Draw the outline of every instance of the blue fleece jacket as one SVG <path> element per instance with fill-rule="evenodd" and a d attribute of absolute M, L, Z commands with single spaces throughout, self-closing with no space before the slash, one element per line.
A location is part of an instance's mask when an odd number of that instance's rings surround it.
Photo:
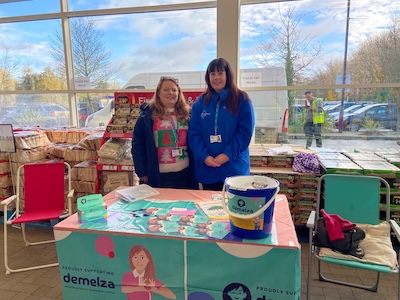
<path fill-rule="evenodd" d="M 249 147 L 254 128 L 254 113 L 252 104 L 250 100 L 240 99 L 239 108 L 236 116 L 227 110 L 228 89 L 225 89 L 218 94 L 214 92 L 208 105 L 205 104 L 205 94 L 196 100 L 192 108 L 192 112 L 188 132 L 188 140 L 190 148 L 192 149 L 195 162 L 195 174 L 196 178 L 200 183 L 209 184 L 220 182 L 224 182 L 226 177 L 250 174 L 250 162 Z M 222 153 L 226 154 L 229 158 L 228 162 L 217 168 L 207 166 L 203 161 L 209 156 L 215 157 Z M 216 109 L 218 101 L 218 97 L 220 97 L 220 103 L 217 121 L 217 134 L 221 136 L 222 142 L 210 143 L 210 136 L 215 135 L 215 129 Z"/>

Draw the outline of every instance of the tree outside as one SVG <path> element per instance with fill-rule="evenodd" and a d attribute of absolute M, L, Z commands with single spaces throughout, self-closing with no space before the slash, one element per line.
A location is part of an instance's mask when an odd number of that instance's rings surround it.
<path fill-rule="evenodd" d="M 315 36 L 302 34 L 299 27 L 305 16 L 305 12 L 300 12 L 296 10 L 296 6 L 292 6 L 286 11 L 282 12 L 279 5 L 279 23 L 271 26 L 265 35 L 265 40 L 255 47 L 260 54 L 254 57 L 255 61 L 260 65 L 265 67 L 278 66 L 285 66 L 287 85 L 289 86 L 296 85 L 303 82 L 307 69 L 311 64 L 315 60 L 321 55 L 322 47 L 321 43 L 317 40 Z M 292 91 L 288 91 L 289 123 L 292 123 L 293 108 L 295 93 Z"/>
<path fill-rule="evenodd" d="M 114 76 L 123 66 L 112 66 L 111 59 L 112 52 L 107 50 L 103 38 L 104 32 L 96 28 L 96 21 L 92 18 L 81 18 L 74 18 L 70 19 L 72 46 L 74 76 L 90 78 L 90 83 L 93 88 L 105 89 L 114 87 L 113 80 Z M 50 51 L 55 63 L 54 68 L 60 71 L 61 77 L 65 79 L 66 69 L 64 55 L 64 45 L 61 31 L 57 30 L 50 39 Z M 94 99 L 90 98 L 90 94 L 82 94 L 78 96 L 80 101 L 87 102 L 88 114 L 95 112 L 94 107 L 91 103 Z"/>

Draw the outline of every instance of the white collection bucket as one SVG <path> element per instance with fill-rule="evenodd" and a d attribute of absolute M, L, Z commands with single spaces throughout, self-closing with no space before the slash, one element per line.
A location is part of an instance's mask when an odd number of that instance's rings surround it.
<path fill-rule="evenodd" d="M 225 210 L 230 218 L 231 232 L 235 235 L 244 238 L 254 239 L 267 237 L 271 232 L 272 227 L 275 197 L 280 189 L 278 181 L 272 178 L 261 176 L 235 176 L 226 178 L 223 190 L 223 199 L 222 203 Z"/>

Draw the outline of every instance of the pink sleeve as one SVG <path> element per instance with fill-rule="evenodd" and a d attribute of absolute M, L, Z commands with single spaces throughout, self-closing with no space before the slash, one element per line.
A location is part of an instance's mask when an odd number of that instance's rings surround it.
<path fill-rule="evenodd" d="M 134 282 L 134 280 L 133 276 L 131 272 L 125 272 L 123 276 L 121 285 L 124 286 L 135 286 L 138 284 Z"/>
<path fill-rule="evenodd" d="M 156 279 L 155 281 L 155 285 L 158 289 L 159 288 L 164 285 L 163 282 L 159 281 L 161 280 Z"/>

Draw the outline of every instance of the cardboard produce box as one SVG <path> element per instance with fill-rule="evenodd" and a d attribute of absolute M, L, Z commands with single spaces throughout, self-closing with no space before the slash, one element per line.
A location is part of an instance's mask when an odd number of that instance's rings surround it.
<path fill-rule="evenodd" d="M 400 178 L 400 168 L 386 161 L 359 161 L 356 163 L 360 165 L 360 166 L 363 170 L 363 174 L 365 175 L 376 176 L 384 178 Z"/>
<path fill-rule="evenodd" d="M 400 154 L 380 154 L 380 156 L 390 163 L 396 166 L 396 167 L 400 167 Z"/>
<path fill-rule="evenodd" d="M 344 154 L 353 161 L 355 162 L 360 161 L 383 161 L 385 160 L 381 157 L 373 153 L 353 153 L 349 152 Z"/>
<path fill-rule="evenodd" d="M 130 182 L 133 181 L 129 178 L 132 177 L 132 172 L 109 172 L 103 171 L 101 174 L 101 179 L 102 179 L 101 183 L 102 185 L 101 189 L 103 193 L 108 193 L 112 191 L 121 186 L 130 186 Z"/>
<path fill-rule="evenodd" d="M 357 164 L 349 159 L 348 161 L 334 160 L 327 160 L 323 159 L 325 160 L 320 160 L 320 163 L 325 174 L 363 174 L 363 169 Z"/>
<path fill-rule="evenodd" d="M 321 153 L 317 153 L 318 159 L 323 160 L 335 160 L 344 161 L 348 161 L 351 159 L 345 155 L 341 153 L 335 153 L 319 152 Z"/>

